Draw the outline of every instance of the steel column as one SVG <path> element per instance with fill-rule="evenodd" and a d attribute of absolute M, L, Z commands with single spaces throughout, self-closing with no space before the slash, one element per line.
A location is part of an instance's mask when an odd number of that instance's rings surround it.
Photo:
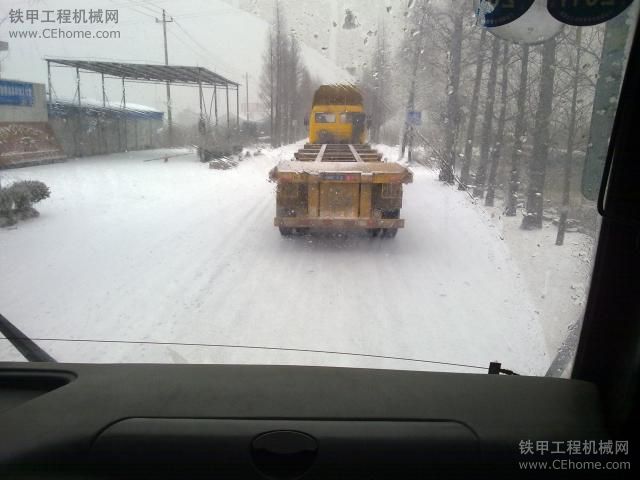
<path fill-rule="evenodd" d="M 102 93 L 103 107 L 106 107 L 106 99 L 105 80 L 104 73 L 102 73 L 101 76 L 102 89 Z"/>
<path fill-rule="evenodd" d="M 229 88 L 228 84 L 225 85 L 226 95 L 226 100 L 227 120 L 227 128 L 230 129 L 230 115 L 229 96 Z"/>
<path fill-rule="evenodd" d="M 126 97 L 125 76 L 122 79 L 122 105 L 123 105 L 122 109 L 122 113 L 124 117 L 124 149 L 125 153 L 128 149 L 128 131 L 126 105 Z"/>
<path fill-rule="evenodd" d="M 82 107 L 81 96 L 81 88 L 80 71 L 78 67 L 76 67 L 76 73 L 78 104 L 78 112 L 76 130 L 76 138 L 75 143 L 76 151 L 76 155 L 82 156 L 81 140 L 80 131 L 82 127 L 83 123 Z"/>
<path fill-rule="evenodd" d="M 51 69 L 50 62 L 51 61 L 47 60 L 47 67 L 48 87 L 48 98 L 49 104 L 52 104 L 52 82 Z"/>
<path fill-rule="evenodd" d="M 218 107 L 217 90 L 217 86 L 218 85 L 214 84 L 214 98 L 215 118 L 215 122 L 216 128 L 218 125 Z"/>

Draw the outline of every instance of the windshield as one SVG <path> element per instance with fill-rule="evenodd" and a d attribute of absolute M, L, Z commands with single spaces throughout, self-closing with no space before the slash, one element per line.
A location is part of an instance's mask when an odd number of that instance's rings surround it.
<path fill-rule="evenodd" d="M 569 376 L 589 287 L 599 225 L 596 201 L 620 88 L 636 23 L 638 2 L 602 24 L 576 27 L 548 16 L 536 31 L 487 21 L 495 3 L 454 0 L 274 0 L 4 0 L 0 12 L 0 315 L 59 362 L 131 362 L 314 365 L 485 373 L 491 361 L 520 374 Z M 7 332 L 2 329 L 0 360 L 23 360 Z"/>

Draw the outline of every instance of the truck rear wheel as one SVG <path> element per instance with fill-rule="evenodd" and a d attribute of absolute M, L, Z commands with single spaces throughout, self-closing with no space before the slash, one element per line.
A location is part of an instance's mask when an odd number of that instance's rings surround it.
<path fill-rule="evenodd" d="M 396 228 L 389 228 L 383 230 L 383 238 L 395 238 L 398 232 L 398 229 Z"/>
<path fill-rule="evenodd" d="M 371 238 L 376 238 L 380 235 L 381 231 L 381 229 L 368 229 L 367 231 L 368 233 Z"/>
<path fill-rule="evenodd" d="M 292 228 L 284 227 L 279 227 L 279 228 L 281 235 L 287 237 L 292 235 L 293 234 L 293 230 Z"/>

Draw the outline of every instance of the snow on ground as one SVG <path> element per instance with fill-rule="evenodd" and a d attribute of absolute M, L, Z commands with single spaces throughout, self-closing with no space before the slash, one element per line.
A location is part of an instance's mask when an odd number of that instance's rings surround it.
<path fill-rule="evenodd" d="M 522 272 L 536 307 L 535 313 L 539 317 L 545 333 L 545 339 L 551 351 L 557 351 L 566 339 L 569 333 L 579 322 L 585 309 L 592 267 L 592 261 L 594 253 L 594 238 L 578 232 L 568 232 L 563 246 L 555 246 L 557 227 L 550 222 L 545 222 L 542 230 L 524 231 L 520 229 L 523 216 L 511 217 L 502 216 L 502 207 L 480 207 L 488 210 L 488 216 L 508 245 L 514 260 Z"/>
<path fill-rule="evenodd" d="M 567 232 L 564 245 L 556 247 L 557 226 L 545 219 L 542 230 L 523 231 L 521 227 L 523 211 L 517 217 L 508 217 L 504 215 L 504 207 L 498 199 L 495 207 L 486 207 L 483 202 L 472 198 L 464 191 L 457 194 L 466 199 L 469 208 L 473 209 L 488 228 L 496 229 L 499 238 L 507 245 L 510 256 L 525 280 L 535 306 L 534 314 L 540 319 L 548 349 L 552 352 L 556 352 L 568 341 L 570 350 L 575 351 L 577 336 L 572 333 L 575 328 L 579 326 L 585 308 L 591 274 L 595 243 L 594 237 L 576 232 Z M 399 154 L 399 146 L 375 145 L 388 161 L 396 160 Z M 406 165 L 406 156 L 400 162 Z"/>
<path fill-rule="evenodd" d="M 171 151 L 148 151 L 72 160 L 66 163 L 1 172 L 3 183 L 20 179 L 39 179 L 49 184 L 53 196 L 39 205 L 40 217 L 0 231 L 0 263 L 3 269 L 2 313 L 31 337 L 223 344 L 337 351 L 424 359 L 485 367 L 494 359 L 521 373 L 544 374 L 553 359 L 531 290 L 501 233 L 459 192 L 438 182 L 434 172 L 415 166 L 415 183 L 406 187 L 403 215 L 408 225 L 395 239 L 372 239 L 360 234 L 337 235 L 321 234 L 283 239 L 273 225 L 275 186 L 267 181 L 269 169 L 281 159 L 289 159 L 298 146 L 292 145 L 246 159 L 238 168 L 226 171 L 211 170 L 192 154 L 156 161 Z M 483 372 L 442 365 L 325 354 L 234 348 L 40 342 L 56 359 L 66 362 L 160 362 L 293 364 Z M 0 359 L 19 359 L 11 347 L 0 341 Z"/>

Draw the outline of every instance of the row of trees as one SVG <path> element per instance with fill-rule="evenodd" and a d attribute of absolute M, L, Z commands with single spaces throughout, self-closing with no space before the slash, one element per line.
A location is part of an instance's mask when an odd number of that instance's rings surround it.
<path fill-rule="evenodd" d="M 302 60 L 299 43 L 294 34 L 288 29 L 286 19 L 278 0 L 274 5 L 274 20 L 268 35 L 267 46 L 263 56 L 263 70 L 260 81 L 260 97 L 266 111 L 269 115 L 271 142 L 274 147 L 294 142 L 306 136 L 306 130 L 304 126 L 304 120 L 310 109 L 311 99 L 317 86 Z"/>
<path fill-rule="evenodd" d="M 557 243 L 562 245 L 585 154 L 592 154 L 601 160 L 606 154 L 611 120 L 623 70 L 625 45 L 630 23 L 625 15 L 602 26 L 586 28 L 565 27 L 558 36 L 538 45 L 518 45 L 499 39 L 478 26 L 469 14 L 468 0 L 437 1 L 415 0 L 407 11 L 403 42 L 393 42 L 382 20 L 376 32 L 376 49 L 365 66 L 360 84 L 371 121 L 370 134 L 372 143 L 401 141 L 402 154 L 408 152 L 409 162 L 416 147 L 423 147 L 438 164 L 441 181 L 454 184 L 490 206 L 501 200 L 507 217 L 523 213 L 522 229 L 541 229 L 544 217 L 551 215 L 559 225 Z M 301 60 L 299 43 L 289 29 L 280 6 L 276 0 L 260 89 L 265 108 L 270 116 L 272 144 L 276 146 L 303 138 L 307 134 L 303 126 L 316 85 Z M 406 112 L 414 110 L 426 112 L 423 125 L 417 126 L 406 121 Z"/>
<path fill-rule="evenodd" d="M 468 15 L 468 1 L 433 2 L 416 0 L 406 20 L 406 36 L 398 52 L 392 53 L 385 46 L 384 34 L 371 63 L 373 74 L 368 70 L 363 79 L 363 89 L 373 91 L 370 112 L 384 124 L 395 113 L 388 103 L 394 101 L 388 85 L 403 86 L 404 98 L 396 99 L 396 117 L 404 116 L 406 110 L 421 110 L 427 113 L 428 121 L 420 128 L 402 120 L 401 150 L 408 149 L 410 161 L 414 143 L 426 147 L 438 162 L 441 181 L 452 183 L 493 207 L 497 197 L 502 198 L 505 215 L 514 216 L 523 211 L 522 229 L 540 229 L 549 206 L 559 225 L 557 243 L 563 244 L 572 196 L 571 190 L 583 172 L 576 168 L 588 151 L 604 158 L 612 116 L 623 70 L 624 47 L 630 23 L 624 15 L 603 26 L 587 28 L 566 27 L 558 36 L 538 45 L 516 45 L 493 36 L 475 25 L 475 20 Z M 548 178 L 549 167 L 561 181 Z M 378 141 L 378 134 L 374 128 L 371 139 Z"/>

